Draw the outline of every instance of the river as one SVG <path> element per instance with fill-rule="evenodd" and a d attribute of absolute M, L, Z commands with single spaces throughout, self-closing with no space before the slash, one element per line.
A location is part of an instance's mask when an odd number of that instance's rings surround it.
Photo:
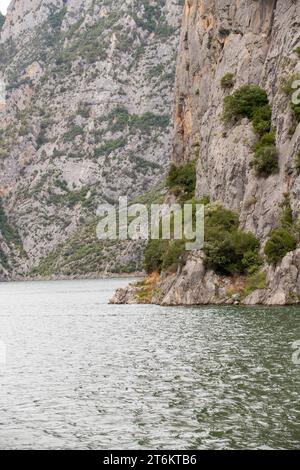
<path fill-rule="evenodd" d="M 0 339 L 6 348 L 6 360 L 0 366 L 1 392 L 0 423 L 0 449 L 281 449 L 300 448 L 300 366 L 292 361 L 292 344 L 300 338 L 300 307 L 270 308 L 217 307 L 167 308 L 156 306 L 115 306 L 107 303 L 115 288 L 127 284 L 128 279 L 11 283 L 0 283 Z"/>

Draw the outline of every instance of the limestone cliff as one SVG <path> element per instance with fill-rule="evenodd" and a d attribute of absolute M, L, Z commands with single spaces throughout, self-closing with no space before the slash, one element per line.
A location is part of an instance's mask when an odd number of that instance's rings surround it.
<path fill-rule="evenodd" d="M 219 201 L 225 206 L 239 212 L 241 228 L 254 233 L 263 244 L 270 233 L 277 225 L 284 196 L 288 194 L 295 221 L 300 215 L 300 178 L 294 163 L 300 144 L 300 125 L 295 124 L 289 101 L 282 90 L 282 83 L 290 77 L 297 77 L 300 72 L 299 56 L 295 50 L 300 42 L 300 2 L 289 0 L 207 0 L 187 0 L 185 4 L 177 70 L 174 145 L 173 160 L 179 164 L 194 157 L 195 148 L 200 156 L 197 165 L 197 196 L 209 195 L 211 201 Z M 246 118 L 227 129 L 221 119 L 224 96 L 227 92 L 220 85 L 222 78 L 230 72 L 235 78 L 233 90 L 245 84 L 256 84 L 267 91 L 272 110 L 272 124 L 276 132 L 276 143 L 279 154 L 279 172 L 266 178 L 258 177 L 250 166 L 256 137 L 251 124 Z M 266 267 L 268 289 L 257 291 L 246 299 L 246 303 L 260 303 L 281 304 L 300 301 L 300 264 L 299 251 L 290 254 L 276 267 Z M 220 296 L 219 288 L 222 283 L 211 278 L 208 286 L 205 282 L 202 265 L 200 260 L 184 268 L 160 301 L 167 303 L 198 303 L 216 300 L 224 300 L 224 289 Z"/>
<path fill-rule="evenodd" d="M 299 47 L 300 43 L 300 1 L 293 0 L 185 0 L 176 78 L 173 148 L 173 162 L 178 165 L 197 157 L 197 182 L 196 197 L 209 196 L 211 202 L 219 202 L 224 206 L 238 212 L 241 228 L 256 235 L 263 247 L 271 231 L 278 225 L 284 198 L 288 196 L 294 220 L 300 219 L 300 177 L 295 165 L 295 158 L 300 148 L 300 127 L 290 106 L 290 99 L 284 89 L 292 80 L 300 77 Z M 256 84 L 267 92 L 272 111 L 272 126 L 276 131 L 276 144 L 278 151 L 278 171 L 266 177 L 259 177 L 251 166 L 257 136 L 249 119 L 242 119 L 230 125 L 224 124 L 222 117 L 224 97 L 246 84 Z M 163 274 L 152 301 L 164 304 L 190 304 L 234 302 L 239 298 L 228 294 L 229 290 L 237 292 L 236 279 L 225 278 L 205 269 L 202 253 L 192 253 L 183 268 L 179 268 L 176 274 Z M 264 265 L 267 287 L 256 291 L 243 300 L 249 304 L 256 303 L 275 304 L 298 303 L 300 298 L 300 262 L 299 249 L 290 253 L 276 266 Z M 222 78 L 229 74 L 232 79 L 231 90 L 221 86 Z"/>

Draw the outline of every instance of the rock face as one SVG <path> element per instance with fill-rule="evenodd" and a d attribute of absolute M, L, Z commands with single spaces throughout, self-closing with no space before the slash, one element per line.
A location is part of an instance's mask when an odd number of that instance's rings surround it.
<path fill-rule="evenodd" d="M 266 271 L 268 289 L 257 290 L 247 297 L 244 301 L 245 304 L 250 305 L 260 304 L 273 305 L 282 305 L 300 303 L 300 249 L 297 250 L 286 255 L 280 264 L 275 267 L 269 267 Z"/>
<path fill-rule="evenodd" d="M 277 227 L 284 196 L 288 195 L 295 221 L 300 217 L 300 178 L 295 166 L 295 157 L 300 148 L 300 125 L 296 122 L 290 107 L 290 98 L 283 92 L 282 83 L 300 77 L 300 64 L 299 55 L 295 50 L 300 43 L 300 2 L 292 0 L 185 0 L 176 78 L 173 147 L 173 162 L 178 165 L 197 158 L 197 198 L 207 194 L 212 202 L 219 202 L 224 206 L 240 213 L 240 227 L 257 235 L 263 246 L 271 231 Z M 254 152 L 253 148 L 257 138 L 247 118 L 231 125 L 225 125 L 221 118 L 224 98 L 229 93 L 245 84 L 255 84 L 266 90 L 272 109 L 272 125 L 276 130 L 276 143 L 279 154 L 279 172 L 267 178 L 257 177 L 250 165 Z M 162 275 L 154 302 L 170 305 L 179 304 L 227 303 L 228 299 L 226 292 L 231 289 L 233 281 L 204 270 L 202 254 L 191 254 L 185 267 L 176 274 Z M 248 305 L 260 303 L 272 305 L 299 302 L 300 263 L 299 249 L 290 253 L 275 267 L 265 266 L 268 289 L 257 290 L 242 301 Z M 235 78 L 232 90 L 225 90 L 221 85 L 222 78 L 229 73 Z"/>
<path fill-rule="evenodd" d="M 228 278 L 219 276 L 212 271 L 206 271 L 203 262 L 203 255 L 200 253 L 195 253 L 190 256 L 185 266 L 176 273 L 169 275 L 163 275 L 161 280 L 156 289 L 156 293 L 153 297 L 153 302 L 168 306 L 175 305 L 194 305 L 201 304 L 201 305 L 225 303 L 229 298 L 227 291 L 231 282 Z"/>
<path fill-rule="evenodd" d="M 157 294 L 153 296 L 153 303 L 157 303 L 163 305 L 195 305 L 218 304 L 235 304 L 255 305 L 259 304 L 272 305 L 282 305 L 300 303 L 300 248 L 295 251 L 288 254 L 278 266 L 265 268 L 267 289 L 256 290 L 246 297 L 241 296 L 238 289 L 243 286 L 243 278 L 232 278 L 218 275 L 212 271 L 206 271 L 203 264 L 203 257 L 200 253 L 191 255 L 185 267 L 176 274 L 162 276 L 160 283 L 156 287 Z"/>
<path fill-rule="evenodd" d="M 146 192 L 164 177 L 171 151 L 171 129 L 170 120 L 180 23 L 183 0 L 110 0 L 13 0 L 10 5 L 4 24 L 0 17 L 0 83 L 6 83 L 6 101 L 0 108 L 0 198 L 10 223 L 17 231 L 22 242 L 23 256 L 9 256 L 10 272 L 24 274 L 73 236 L 80 243 L 80 231 L 90 223 L 95 216 L 97 205 L 104 201 L 113 202 L 126 194 L 130 199 Z M 78 266 L 73 259 L 71 274 Z"/>
<path fill-rule="evenodd" d="M 251 230 L 263 241 L 276 224 L 284 192 L 289 193 L 291 205 L 295 216 L 300 216 L 300 179 L 294 168 L 295 154 L 299 147 L 300 125 L 291 133 L 293 119 L 288 99 L 282 91 L 281 79 L 300 73 L 300 62 L 295 50 L 300 41 L 300 2 L 279 0 L 204 1 L 185 1 L 184 16 L 181 35 L 179 58 L 177 70 L 174 148 L 173 160 L 178 163 L 194 157 L 195 149 L 199 153 L 197 191 L 198 196 L 208 194 L 212 201 L 220 201 L 229 208 L 239 210 L 242 229 Z M 279 174 L 265 179 L 257 178 L 249 166 L 253 153 L 253 143 L 255 139 L 251 124 L 246 120 L 228 129 L 220 119 L 225 92 L 219 84 L 226 73 L 233 73 L 235 77 L 235 89 L 246 83 L 257 84 L 267 91 L 272 108 L 273 125 L 277 130 L 276 136 L 279 153 Z"/>
<path fill-rule="evenodd" d="M 243 0 L 239 2 L 224 0 L 187 0 L 185 4 L 176 81 L 175 127 L 173 144 L 173 161 L 178 164 L 195 157 L 195 151 L 199 156 L 197 167 L 197 196 L 208 195 L 212 201 L 219 201 L 226 207 L 239 211 L 241 228 L 252 232 L 264 243 L 270 232 L 277 224 L 284 195 L 288 193 L 295 220 L 300 216 L 300 178 L 295 169 L 294 159 L 300 145 L 300 126 L 294 123 L 289 101 L 282 91 L 282 80 L 300 74 L 300 60 L 294 49 L 300 44 L 300 2 L 289 0 Z M 244 84 L 253 83 L 266 90 L 272 107 L 272 123 L 276 131 L 276 142 L 279 152 L 279 173 L 266 179 L 257 177 L 249 164 L 253 155 L 253 145 L 256 139 L 252 126 L 247 119 L 227 129 L 221 119 L 223 102 L 226 91 L 220 86 L 221 80 L 228 72 L 235 75 L 235 89 Z M 163 303 L 203 303 L 224 301 L 224 291 L 219 288 L 220 281 L 210 273 L 204 273 L 202 261 L 192 259 L 176 279 L 163 282 Z M 299 250 L 287 255 L 279 266 L 266 268 L 268 289 L 257 291 L 245 299 L 245 303 L 281 304 L 299 302 L 299 275 L 300 265 Z"/>

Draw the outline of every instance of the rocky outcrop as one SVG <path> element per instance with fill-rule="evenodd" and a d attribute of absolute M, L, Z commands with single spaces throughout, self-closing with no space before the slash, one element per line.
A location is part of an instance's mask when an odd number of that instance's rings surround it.
<path fill-rule="evenodd" d="M 115 202 L 119 196 L 127 195 L 130 200 L 146 192 L 163 178 L 167 170 L 171 148 L 171 131 L 170 118 L 173 93 L 176 55 L 178 47 L 182 0 L 129 0 L 125 2 L 118 0 L 15 0 L 10 3 L 4 25 L 0 24 L 0 81 L 6 83 L 6 101 L 0 112 L 0 194 L 7 216 L 19 233 L 28 262 L 21 257 L 11 260 L 11 270 L 22 270 L 26 273 L 67 241 L 76 237 L 78 248 L 80 232 L 95 219 L 97 205 L 102 202 Z M 119 270 L 117 263 L 110 268 Z M 102 267 L 90 266 L 91 271 Z M 80 248 L 86 249 L 83 240 Z"/>
<path fill-rule="evenodd" d="M 141 303 L 139 298 L 138 296 L 139 290 L 136 286 L 130 285 L 128 287 L 122 288 L 117 289 L 112 298 L 109 302 L 111 304 L 119 305 L 126 304 L 130 305 L 131 304 L 136 304 Z"/>
<path fill-rule="evenodd" d="M 185 266 L 172 274 L 164 273 L 152 288 L 151 303 L 167 306 L 185 305 L 189 306 L 200 305 L 233 305 L 265 305 L 276 306 L 300 303 L 300 249 L 286 255 L 279 265 L 265 268 L 266 280 L 266 288 L 257 289 L 247 296 L 244 294 L 245 290 L 246 279 L 240 276 L 232 277 L 218 275 L 210 270 L 206 270 L 203 261 L 203 253 L 195 253 L 190 255 Z M 141 288 L 133 284 L 127 287 L 118 289 L 110 302 L 116 304 L 131 304 L 144 303 L 140 296 Z"/>
<path fill-rule="evenodd" d="M 284 195 L 289 195 L 294 219 L 300 217 L 300 178 L 295 168 L 294 159 L 300 145 L 300 125 L 295 126 L 288 98 L 282 93 L 282 80 L 300 74 L 299 56 L 294 51 L 300 40 L 300 2 L 279 0 L 257 1 L 244 0 L 240 2 L 189 0 L 185 4 L 177 72 L 173 161 L 178 164 L 195 157 L 195 151 L 199 156 L 197 167 L 197 196 L 208 195 L 212 202 L 219 201 L 226 207 L 239 211 L 241 228 L 254 233 L 264 243 L 271 230 L 277 226 Z M 224 96 L 228 93 L 221 86 L 221 79 L 227 73 L 233 73 L 235 89 L 246 83 L 255 83 L 267 91 L 272 108 L 272 123 L 276 131 L 276 142 L 279 152 L 279 173 L 266 179 L 257 177 L 249 164 L 253 155 L 253 148 L 256 138 L 251 125 L 247 119 L 227 128 L 221 119 Z M 203 271 L 202 260 L 189 262 L 183 272 L 162 282 L 162 303 L 216 303 L 225 301 L 223 286 L 217 276 Z M 300 265 L 299 250 L 288 254 L 277 267 L 265 266 L 268 288 L 255 291 L 243 301 L 248 305 L 260 303 L 273 305 L 299 302 L 299 275 Z"/>
<path fill-rule="evenodd" d="M 243 289 L 245 285 L 245 279 L 238 277 L 235 278 L 218 275 L 212 271 L 206 271 L 203 262 L 203 256 L 200 254 L 192 254 L 185 267 L 176 274 L 170 275 L 163 275 L 160 282 L 156 287 L 157 294 L 153 296 L 153 303 L 157 303 L 163 305 L 190 305 L 223 304 L 235 304 L 254 305 L 261 304 L 273 306 L 300 303 L 300 249 L 286 255 L 280 264 L 275 267 L 271 265 L 265 269 L 267 289 L 257 289 L 249 295 L 245 297 L 243 294 Z"/>
<path fill-rule="evenodd" d="M 282 79 L 300 72 L 300 60 L 294 49 L 300 43 L 300 3 L 289 0 L 243 0 L 239 2 L 224 0 L 207 1 L 203 0 L 187 0 L 185 4 L 177 71 L 174 146 L 173 158 L 176 164 L 195 157 L 195 148 L 199 156 L 197 171 L 197 195 L 209 194 L 211 201 L 221 201 L 226 207 L 240 211 L 241 227 L 254 232 L 263 241 L 277 222 L 284 193 L 290 193 L 290 200 L 295 217 L 300 215 L 300 179 L 294 168 L 294 160 L 300 139 L 300 125 L 291 133 L 293 119 L 288 98 L 282 93 Z M 246 120 L 228 128 L 221 120 L 224 96 L 228 93 L 221 86 L 221 79 L 227 73 L 234 73 L 235 89 L 246 83 L 257 84 L 267 91 L 271 103 L 273 125 L 277 130 L 277 146 L 279 150 L 279 173 L 266 179 L 257 178 L 249 164 L 253 155 L 253 144 L 256 138 L 250 123 Z"/>
<path fill-rule="evenodd" d="M 300 1 L 290 0 L 185 0 L 184 11 L 176 76 L 173 144 L 173 162 L 178 165 L 197 158 L 197 197 L 209 196 L 211 202 L 219 202 L 224 206 L 240 214 L 240 227 L 255 234 L 263 247 L 271 231 L 278 226 L 283 198 L 288 195 L 295 221 L 300 217 L 300 176 L 295 167 L 295 157 L 300 147 L 300 126 L 293 116 L 289 99 L 283 91 L 282 83 L 300 77 L 300 58 L 295 49 L 300 43 Z M 222 121 L 224 96 L 245 84 L 256 84 L 267 91 L 272 110 L 272 125 L 276 132 L 276 144 L 279 156 L 279 172 L 266 178 L 258 177 L 250 164 L 254 154 L 254 145 L 258 139 L 248 118 L 229 125 Z M 233 301 L 228 294 L 232 289 L 235 279 L 227 279 L 205 270 L 201 252 L 190 256 L 185 267 L 174 274 L 163 274 L 157 287 L 159 291 L 153 300 L 164 305 L 222 303 Z M 247 297 L 238 299 L 249 305 L 260 303 L 270 305 L 299 303 L 299 277 L 300 263 L 299 249 L 290 253 L 275 267 L 265 265 L 267 288 L 257 290 Z M 234 79 L 230 91 L 221 86 L 222 77 L 230 73 Z"/>
<path fill-rule="evenodd" d="M 195 305 L 220 304 L 228 302 L 232 303 L 229 297 L 228 292 L 231 282 L 228 278 L 220 276 L 211 271 L 207 271 L 204 266 L 202 253 L 195 253 L 190 255 L 184 267 L 178 269 L 177 273 L 169 275 L 165 273 L 156 287 L 155 293 L 153 297 L 153 303 L 169 306 L 174 305 Z"/>
<path fill-rule="evenodd" d="M 266 270 L 267 278 L 267 289 L 259 290 L 255 291 L 243 301 L 247 305 L 263 304 L 270 305 L 282 305 L 300 303 L 300 249 L 298 249 L 294 252 L 288 253 L 284 258 L 280 264 L 274 267 L 269 266 Z"/>

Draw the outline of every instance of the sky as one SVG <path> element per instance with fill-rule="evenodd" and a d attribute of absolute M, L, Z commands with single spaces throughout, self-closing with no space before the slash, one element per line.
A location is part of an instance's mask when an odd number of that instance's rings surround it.
<path fill-rule="evenodd" d="M 0 0 L 0 9 L 1 13 L 5 15 L 6 13 L 7 8 L 11 0 Z"/>

